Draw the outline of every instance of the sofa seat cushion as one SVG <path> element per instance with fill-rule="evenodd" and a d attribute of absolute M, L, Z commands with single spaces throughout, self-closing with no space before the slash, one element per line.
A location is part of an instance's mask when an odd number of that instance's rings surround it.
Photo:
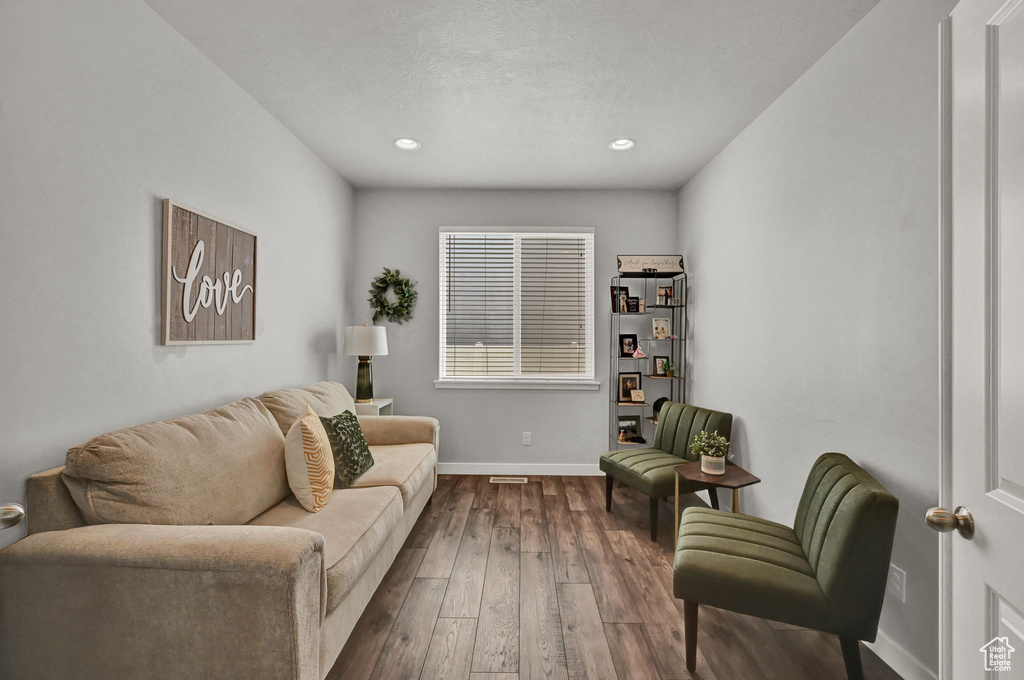
<path fill-rule="evenodd" d="M 675 490 L 674 467 L 689 461 L 656 448 L 642 448 L 613 451 L 602 455 L 599 464 L 601 470 L 611 476 L 653 498 L 665 498 L 673 495 Z M 694 484 L 680 478 L 680 494 L 706 489 L 704 485 Z"/>
<path fill-rule="evenodd" d="M 673 585 L 675 597 L 750 615 L 827 631 L 835 630 L 834 616 L 794 531 L 786 526 L 758 518 L 703 508 L 687 508 L 682 515 L 675 556 Z"/>
<path fill-rule="evenodd" d="M 352 484 L 352 488 L 361 488 L 385 486 L 397 487 L 400 491 L 404 503 L 407 507 L 413 497 L 425 483 L 433 484 L 433 475 L 437 462 L 437 454 L 432 444 L 420 443 L 378 446 L 370 446 L 375 463 Z"/>
<path fill-rule="evenodd" d="M 302 389 L 289 388 L 266 392 L 257 397 L 266 407 L 273 416 L 281 430 L 285 436 L 294 422 L 303 416 L 308 404 L 318 416 L 329 417 L 348 411 L 355 412 L 354 400 L 344 386 L 339 383 L 325 381 L 314 384 Z"/>
<path fill-rule="evenodd" d="M 325 539 L 324 558 L 327 580 L 327 614 L 334 610 L 375 557 L 387 540 L 403 514 L 403 506 L 400 493 L 396 487 L 383 486 L 363 489 L 338 489 L 333 492 L 324 508 L 319 513 L 308 513 L 293 495 L 252 520 L 250 525 L 298 527 L 320 533 Z"/>
<path fill-rule="evenodd" d="M 284 459 L 284 438 L 267 408 L 256 399 L 246 399 L 197 414 L 132 427 L 99 436 L 68 451 L 62 478 L 88 524 L 121 523 L 172 525 L 242 525 L 290 495 Z"/>

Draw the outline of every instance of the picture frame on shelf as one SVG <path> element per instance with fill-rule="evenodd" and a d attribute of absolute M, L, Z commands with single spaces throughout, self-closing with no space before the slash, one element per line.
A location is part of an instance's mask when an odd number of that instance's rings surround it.
<path fill-rule="evenodd" d="M 639 297 L 627 297 L 627 313 L 639 313 Z"/>
<path fill-rule="evenodd" d="M 654 366 L 654 375 L 659 376 L 666 376 L 665 365 L 670 361 L 670 357 L 657 355 L 653 356 Z"/>
<path fill-rule="evenodd" d="M 628 287 L 620 286 L 613 286 L 610 286 L 611 302 L 611 308 L 613 313 L 617 313 L 621 311 L 620 306 L 620 298 L 624 292 L 627 298 L 629 294 Z"/>
<path fill-rule="evenodd" d="M 634 353 L 639 346 L 637 334 L 619 334 L 619 344 L 620 358 L 632 358 Z"/>
<path fill-rule="evenodd" d="M 642 436 L 640 416 L 634 415 L 619 415 L 618 420 L 619 442 L 644 443 Z"/>
<path fill-rule="evenodd" d="M 669 299 L 672 299 L 674 289 L 672 285 L 667 286 L 659 285 L 657 289 L 658 306 L 667 306 L 671 304 Z"/>
<path fill-rule="evenodd" d="M 618 309 L 619 313 L 628 313 L 627 302 L 629 295 L 629 291 L 627 287 L 620 287 L 619 292 L 619 303 Z"/>
<path fill-rule="evenodd" d="M 632 397 L 632 391 L 642 389 L 641 374 L 638 372 L 631 372 L 627 373 L 618 373 L 618 401 L 621 403 L 634 403 Z"/>
<path fill-rule="evenodd" d="M 627 436 L 639 434 L 641 426 L 640 420 L 640 416 L 636 415 L 619 415 L 618 418 L 619 431 L 624 432 Z"/>
<path fill-rule="evenodd" d="M 653 318 L 652 322 L 653 338 L 658 340 L 663 339 L 667 339 L 672 337 L 672 323 L 670 318 Z"/>

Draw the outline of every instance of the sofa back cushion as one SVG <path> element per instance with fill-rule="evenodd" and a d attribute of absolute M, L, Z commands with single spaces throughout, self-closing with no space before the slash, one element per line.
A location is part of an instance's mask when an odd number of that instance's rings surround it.
<path fill-rule="evenodd" d="M 697 456 L 691 453 L 689 448 L 695 438 L 701 431 L 716 432 L 731 442 L 732 414 L 670 401 L 663 405 L 658 415 L 658 423 L 655 436 L 654 447 L 691 461 L 696 460 Z"/>
<path fill-rule="evenodd" d="M 303 389 L 288 388 L 262 393 L 258 398 L 273 415 L 278 424 L 283 435 L 287 434 L 292 425 L 305 413 L 308 404 L 318 416 L 329 417 L 347 411 L 355 412 L 354 400 L 343 385 L 333 382 L 320 382 Z"/>
<path fill-rule="evenodd" d="M 244 524 L 290 494 L 284 460 L 284 438 L 267 408 L 256 399 L 249 398 L 202 413 L 133 427 L 102 435 L 68 451 L 62 477 L 88 524 L 129 523 L 176 525 Z"/>

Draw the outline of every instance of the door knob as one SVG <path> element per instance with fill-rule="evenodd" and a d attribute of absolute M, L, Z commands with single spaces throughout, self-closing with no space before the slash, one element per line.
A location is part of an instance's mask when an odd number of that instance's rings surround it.
<path fill-rule="evenodd" d="M 4 529 L 16 526 L 24 519 L 26 513 L 24 508 L 18 504 L 0 505 L 0 529 Z"/>
<path fill-rule="evenodd" d="M 938 507 L 932 507 L 926 513 L 926 521 L 931 528 L 940 532 L 949 532 L 955 529 L 966 539 L 974 538 L 975 524 L 971 512 L 964 506 L 959 506 L 953 511 Z"/>

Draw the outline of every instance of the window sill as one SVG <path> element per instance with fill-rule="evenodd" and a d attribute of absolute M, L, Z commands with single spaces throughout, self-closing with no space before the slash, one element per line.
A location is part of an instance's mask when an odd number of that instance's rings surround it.
<path fill-rule="evenodd" d="M 597 391 L 602 384 L 595 380 L 564 381 L 546 380 L 486 380 L 464 379 L 435 379 L 434 383 L 435 389 L 472 389 L 533 390 L 580 391 Z"/>

